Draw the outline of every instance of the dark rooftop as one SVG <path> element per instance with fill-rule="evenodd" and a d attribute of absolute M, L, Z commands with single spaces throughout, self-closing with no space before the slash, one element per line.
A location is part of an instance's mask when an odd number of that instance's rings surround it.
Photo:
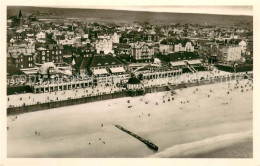
<path fill-rule="evenodd" d="M 75 59 L 75 63 L 74 67 L 78 72 L 80 69 L 84 69 L 88 68 L 89 65 L 91 61 L 91 57 L 78 57 Z"/>
<path fill-rule="evenodd" d="M 198 59 L 199 57 L 197 53 L 191 52 L 175 52 L 177 53 L 168 54 L 169 61 L 178 61 L 185 60 Z"/>
<path fill-rule="evenodd" d="M 115 65 L 122 65 L 122 63 L 118 60 L 112 56 L 107 55 L 105 56 L 94 56 L 90 65 L 90 67 L 106 66 Z"/>
<path fill-rule="evenodd" d="M 8 76 L 19 75 L 24 75 L 25 73 L 17 68 L 13 65 L 9 66 L 7 66 L 7 72 Z"/>
<path fill-rule="evenodd" d="M 183 46 L 186 45 L 187 42 L 191 42 L 192 45 L 194 45 L 192 41 L 190 39 L 186 39 L 185 37 L 185 39 L 173 38 L 168 38 L 163 40 L 159 43 L 162 44 L 173 45 L 181 43 Z"/>
<path fill-rule="evenodd" d="M 139 79 L 135 77 L 131 77 L 128 81 L 128 84 L 140 84 L 140 80 Z"/>

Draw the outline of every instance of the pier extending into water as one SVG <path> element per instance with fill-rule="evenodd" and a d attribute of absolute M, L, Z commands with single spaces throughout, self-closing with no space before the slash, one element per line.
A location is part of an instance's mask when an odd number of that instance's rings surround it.
<path fill-rule="evenodd" d="M 125 132 L 134 137 L 142 142 L 147 145 L 147 147 L 151 149 L 156 152 L 158 151 L 158 147 L 154 144 L 148 140 L 145 139 L 137 135 L 122 127 L 118 125 L 113 125 L 116 127 Z"/>

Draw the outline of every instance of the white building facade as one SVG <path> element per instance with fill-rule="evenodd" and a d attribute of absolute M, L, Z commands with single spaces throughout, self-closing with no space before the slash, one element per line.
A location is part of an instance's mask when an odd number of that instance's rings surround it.
<path fill-rule="evenodd" d="M 220 49 L 220 55 L 219 55 L 221 60 L 224 62 L 232 62 L 241 60 L 241 47 L 239 46 L 225 46 L 221 48 Z"/>
<path fill-rule="evenodd" d="M 174 52 L 186 51 L 189 52 L 194 52 L 194 47 L 191 42 L 186 42 L 185 45 L 183 45 L 180 43 L 174 45 Z"/>
<path fill-rule="evenodd" d="M 102 53 L 106 54 L 111 53 L 113 54 L 114 52 L 112 44 L 112 40 L 111 39 L 107 39 L 106 38 L 102 39 L 98 39 L 96 42 L 95 46 L 97 53 Z"/>

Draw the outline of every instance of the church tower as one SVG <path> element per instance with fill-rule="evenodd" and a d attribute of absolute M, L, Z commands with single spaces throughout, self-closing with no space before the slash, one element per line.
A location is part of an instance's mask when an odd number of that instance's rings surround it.
<path fill-rule="evenodd" d="M 23 24 L 23 16 L 21 10 L 19 10 L 19 14 L 18 17 L 20 26 L 24 25 Z"/>

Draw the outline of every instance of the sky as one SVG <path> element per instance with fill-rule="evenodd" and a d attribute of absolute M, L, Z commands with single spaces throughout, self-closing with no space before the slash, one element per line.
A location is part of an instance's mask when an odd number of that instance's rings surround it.
<path fill-rule="evenodd" d="M 164 12 L 183 13 L 200 13 L 215 14 L 234 15 L 253 15 L 253 7 L 251 6 L 89 6 L 87 7 L 79 7 L 82 8 L 86 8 L 105 9 L 124 10 L 137 11 L 143 11 L 160 12 Z"/>

